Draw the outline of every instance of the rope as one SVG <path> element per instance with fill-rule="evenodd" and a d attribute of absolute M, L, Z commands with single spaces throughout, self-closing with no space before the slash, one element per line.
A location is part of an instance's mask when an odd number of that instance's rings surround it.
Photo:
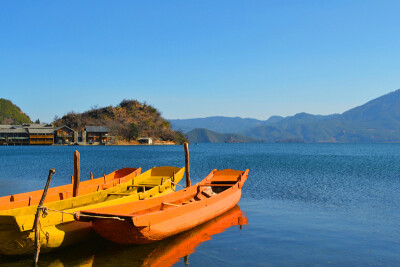
<path fill-rule="evenodd" d="M 179 184 L 172 181 L 170 180 L 172 179 L 168 179 L 167 181 L 166 179 L 166 183 L 168 181 L 175 185 L 179 186 L 183 188 L 185 188 L 185 187 Z"/>
<path fill-rule="evenodd" d="M 59 213 L 66 214 L 74 216 L 74 219 L 77 220 L 81 217 L 97 218 L 104 219 L 112 219 L 116 220 L 125 221 L 125 220 L 126 219 L 115 216 L 102 216 L 94 215 L 78 214 L 78 212 L 74 212 L 72 213 L 59 210 L 51 209 L 44 206 L 38 206 L 38 209 L 42 209 L 42 217 L 44 218 L 48 215 L 48 211 L 58 212 Z"/>

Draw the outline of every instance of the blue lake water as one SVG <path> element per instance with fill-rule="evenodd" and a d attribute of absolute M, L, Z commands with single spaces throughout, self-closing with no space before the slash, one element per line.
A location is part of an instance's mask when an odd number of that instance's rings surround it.
<path fill-rule="evenodd" d="M 99 239 L 52 253 L 40 255 L 40 265 L 73 266 L 84 264 L 99 266 L 107 265 L 134 266 L 151 266 L 148 260 L 159 258 L 170 249 L 190 241 L 194 247 L 186 260 L 176 252 L 175 266 L 184 266 L 186 262 L 193 266 L 298 266 L 344 265 L 359 266 L 400 266 L 400 144 L 200 144 L 190 146 L 190 156 L 192 183 L 198 182 L 213 169 L 231 168 L 241 170 L 250 169 L 249 177 L 243 188 L 242 198 L 239 204 L 241 212 L 246 214 L 248 225 L 228 225 L 214 234 L 210 229 L 227 218 L 221 218 L 182 235 L 171 238 L 160 243 L 144 246 L 118 246 Z M 0 196 L 43 188 L 50 168 L 57 169 L 52 181 L 52 186 L 70 183 L 70 176 L 73 172 L 73 153 L 77 148 L 81 154 L 81 179 L 89 179 L 90 170 L 97 177 L 123 167 L 142 167 L 143 171 L 155 166 L 184 166 L 183 146 L 156 146 L 36 147 L 0 147 Z M 27 265 L 32 258 L 5 258 L 0 256 L 0 265 Z M 209 237 L 203 235 L 209 231 Z"/>

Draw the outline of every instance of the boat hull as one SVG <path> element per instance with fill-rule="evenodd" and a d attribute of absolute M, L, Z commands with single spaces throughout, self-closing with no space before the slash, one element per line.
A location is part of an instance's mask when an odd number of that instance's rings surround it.
<path fill-rule="evenodd" d="M 84 241 L 92 237 L 94 233 L 89 222 L 71 222 L 65 224 L 49 226 L 40 229 L 40 238 L 41 252 L 47 252 L 57 248 L 65 247 L 76 243 Z M 29 231 L 20 232 L 10 231 L 6 232 L 2 231 L 0 233 L 0 250 L 3 255 L 15 255 L 32 254 L 35 249 L 35 231 Z"/>
<path fill-rule="evenodd" d="M 132 226 L 132 221 L 127 220 L 123 221 L 118 221 L 111 219 L 93 219 L 93 229 L 104 238 L 110 241 L 121 244 L 145 244 L 155 242 L 185 231 L 191 229 L 216 217 L 226 212 L 236 206 L 241 197 L 241 190 L 237 190 L 237 191 L 225 198 L 211 205 L 204 203 L 199 209 L 195 209 L 189 212 L 162 222 L 143 227 L 138 227 Z"/>
<path fill-rule="evenodd" d="M 215 170 L 199 183 L 169 195 L 146 200 L 138 203 L 137 205 L 125 204 L 90 210 L 85 210 L 79 213 L 88 216 L 94 216 L 91 220 L 94 230 L 101 236 L 110 241 L 121 244 L 145 244 L 164 239 L 168 237 L 185 231 L 210 220 L 224 213 L 234 207 L 240 200 L 242 191 L 241 189 L 248 176 L 248 169 L 244 172 L 227 169 L 219 171 Z M 112 218 L 119 217 L 119 222 Z"/>
<path fill-rule="evenodd" d="M 45 205 L 50 209 L 47 215 L 40 218 L 40 236 L 41 252 L 48 252 L 54 249 L 68 246 L 89 239 L 94 233 L 90 222 L 75 221 L 73 213 L 81 210 L 85 208 L 93 208 L 106 207 L 111 205 L 128 203 L 157 196 L 162 196 L 174 192 L 176 187 L 170 182 L 164 182 L 175 172 L 175 182 L 179 182 L 183 178 L 184 168 L 166 167 L 154 168 L 140 175 L 135 179 L 108 189 L 67 200 L 49 203 Z M 0 212 L 0 254 L 9 255 L 15 255 L 32 254 L 34 250 L 35 238 L 34 232 L 32 228 L 36 207 L 35 206 Z M 143 184 L 155 184 L 161 181 L 164 181 L 163 185 L 159 185 L 145 191 L 139 192 L 125 196 L 119 196 L 119 189 L 130 187 L 135 184 L 135 188 L 142 188 L 142 186 L 136 186 L 139 180 Z M 114 198 L 113 199 L 101 202 L 102 197 Z M 64 213 L 53 211 L 55 210 L 63 211 Z M 91 201 L 96 197 L 97 201 Z M 66 205 L 70 208 L 65 209 Z"/>

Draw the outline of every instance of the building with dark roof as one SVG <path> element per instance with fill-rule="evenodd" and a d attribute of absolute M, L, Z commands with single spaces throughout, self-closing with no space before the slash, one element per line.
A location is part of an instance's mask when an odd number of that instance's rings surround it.
<path fill-rule="evenodd" d="M 50 145 L 54 144 L 54 129 L 52 128 L 28 128 L 29 142 L 30 145 Z"/>
<path fill-rule="evenodd" d="M 29 136 L 26 130 L 27 129 L 19 128 L 15 128 L 12 127 L 8 128 L 0 128 L 0 145 L 25 145 L 29 144 Z"/>
<path fill-rule="evenodd" d="M 54 129 L 55 137 L 55 144 L 70 144 L 77 143 L 78 141 L 78 135 L 77 131 L 74 130 L 69 127 L 64 125 L 65 126 L 58 127 Z"/>
<path fill-rule="evenodd" d="M 50 145 L 54 143 L 54 130 L 53 125 L 49 124 L 24 124 L 20 125 L 0 125 L 0 144 L 5 145 L 26 145 L 30 144 L 45 145 Z"/>
<path fill-rule="evenodd" d="M 90 144 L 100 143 L 101 144 L 107 144 L 111 142 L 111 137 L 109 128 L 106 126 L 85 126 L 86 136 L 86 142 Z"/>
<path fill-rule="evenodd" d="M 0 125 L 0 145 L 42 145 L 65 144 L 78 144 L 82 145 L 89 144 L 108 144 L 112 141 L 109 128 L 105 126 L 86 126 L 84 131 L 80 132 L 76 131 L 65 125 L 54 129 L 53 125 L 49 124 L 24 124 L 20 125 Z"/>

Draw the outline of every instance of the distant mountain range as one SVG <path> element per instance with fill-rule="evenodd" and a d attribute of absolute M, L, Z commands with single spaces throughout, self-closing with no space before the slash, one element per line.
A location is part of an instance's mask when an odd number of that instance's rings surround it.
<path fill-rule="evenodd" d="M 187 133 L 186 135 L 190 143 L 245 143 L 260 142 L 260 140 L 237 134 L 222 133 L 218 133 L 202 128 L 196 128 Z"/>
<path fill-rule="evenodd" d="M 173 129 L 185 132 L 191 142 L 226 142 L 224 138 L 210 139 L 197 138 L 192 134 L 194 129 L 199 128 L 204 128 L 195 132 L 205 132 L 206 129 L 219 133 L 241 136 L 240 140 L 248 140 L 243 137 L 249 137 L 252 141 L 256 140 L 270 142 L 343 142 L 347 143 L 372 142 L 400 142 L 400 89 L 375 99 L 361 106 L 348 110 L 342 114 L 322 115 L 315 115 L 304 113 L 299 113 L 293 116 L 284 117 L 276 116 L 272 116 L 267 120 L 245 119 L 237 117 L 215 117 L 181 120 L 170 120 Z"/>

